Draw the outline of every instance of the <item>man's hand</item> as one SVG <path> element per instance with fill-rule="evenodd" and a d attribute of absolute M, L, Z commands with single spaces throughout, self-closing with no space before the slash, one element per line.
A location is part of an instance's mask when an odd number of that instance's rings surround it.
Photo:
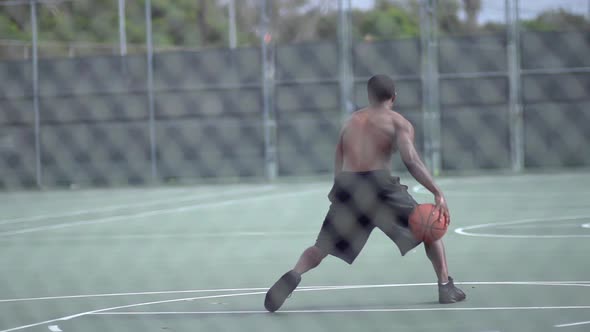
<path fill-rule="evenodd" d="M 442 193 L 438 193 L 436 194 L 435 195 L 435 208 L 432 213 L 433 215 L 438 212 L 440 216 L 444 216 L 446 225 L 447 227 L 450 223 L 450 215 L 446 200 Z"/>

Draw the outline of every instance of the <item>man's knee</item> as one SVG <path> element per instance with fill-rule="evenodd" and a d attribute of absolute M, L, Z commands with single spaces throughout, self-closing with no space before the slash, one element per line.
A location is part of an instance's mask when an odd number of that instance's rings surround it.
<path fill-rule="evenodd" d="M 437 240 L 430 243 L 424 242 L 423 241 L 424 246 L 426 249 L 435 248 L 439 248 L 443 246 L 444 246 L 442 238 Z"/>
<path fill-rule="evenodd" d="M 323 250 L 318 247 L 314 245 L 308 248 L 305 253 L 309 258 L 314 260 L 315 261 L 316 261 L 318 265 L 327 255 Z"/>

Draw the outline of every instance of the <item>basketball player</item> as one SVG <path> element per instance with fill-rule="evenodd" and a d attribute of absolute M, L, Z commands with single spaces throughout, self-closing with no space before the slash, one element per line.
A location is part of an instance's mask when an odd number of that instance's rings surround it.
<path fill-rule="evenodd" d="M 430 175 L 415 149 L 413 125 L 401 115 L 391 110 L 396 97 L 394 82 L 389 76 L 377 75 L 368 80 L 369 107 L 354 112 L 342 129 L 336 149 L 334 184 L 328 196 L 331 204 L 315 244 L 305 250 L 292 270 L 284 274 L 267 292 L 264 305 L 269 312 L 277 311 L 299 284 L 304 273 L 318 266 L 327 255 L 332 255 L 352 265 L 364 246 L 372 230 L 376 227 L 383 231 L 398 247 L 402 256 L 422 242 L 413 237 L 408 225 L 408 218 L 417 203 L 407 191 L 407 186 L 400 184 L 399 177 L 392 177 L 390 173 L 391 157 L 393 153 L 398 152 L 411 175 L 434 195 L 436 210 L 444 216 L 448 225 L 450 217 L 445 197 Z M 453 280 L 448 274 L 444 245 L 442 239 L 429 244 L 424 244 L 427 257 L 432 263 L 438 279 L 439 302 L 445 304 L 463 301 L 467 296 L 453 284 Z"/>

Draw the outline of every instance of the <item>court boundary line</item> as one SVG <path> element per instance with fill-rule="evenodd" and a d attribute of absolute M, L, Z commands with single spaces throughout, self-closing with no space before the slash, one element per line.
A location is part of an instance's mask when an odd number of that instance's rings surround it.
<path fill-rule="evenodd" d="M 191 205 L 171 208 L 159 209 L 122 215 L 117 215 L 93 219 L 81 220 L 44 226 L 33 227 L 10 231 L 0 232 L 0 237 L 2 237 L 32 233 L 42 231 L 47 231 L 86 225 L 106 223 L 125 219 L 125 220 L 166 214 L 171 213 L 177 213 L 208 208 L 218 207 L 255 201 L 279 197 L 283 197 L 304 195 L 325 190 L 325 188 L 308 189 L 292 192 L 268 194 L 231 199 L 217 202 L 196 203 Z"/>
<path fill-rule="evenodd" d="M 44 214 L 25 217 L 19 217 L 8 219 L 0 220 L 0 225 L 4 225 L 44 220 L 78 216 L 87 214 L 107 212 L 141 207 L 146 207 L 177 202 L 188 202 L 197 199 L 202 199 L 215 198 L 226 195 L 245 194 L 270 191 L 270 190 L 278 188 L 273 185 L 266 185 L 259 188 L 245 188 L 233 189 L 216 193 L 208 193 L 204 192 L 199 194 L 193 194 L 192 196 L 180 198 L 179 197 L 154 200 L 148 202 L 125 204 L 112 205 L 100 208 L 75 210 L 60 214 Z"/>
<path fill-rule="evenodd" d="M 554 327 L 567 327 L 583 325 L 590 324 L 590 321 L 579 321 L 581 322 L 567 323 L 554 325 Z"/>
<path fill-rule="evenodd" d="M 508 197 L 517 197 L 521 196 L 524 197 L 528 197 L 537 195 L 550 196 L 562 196 L 568 194 L 572 194 L 572 191 L 567 191 L 559 192 L 553 191 L 548 193 L 546 192 L 515 192 L 487 191 L 467 190 L 445 189 L 443 192 L 450 195 L 459 195 L 468 196 L 472 195 L 481 196 L 489 196 L 493 197 L 497 196 Z M 423 186 L 419 184 L 412 187 L 412 193 L 418 194 L 431 195 L 431 193 Z M 577 192 L 577 194 L 590 194 L 590 190 L 585 192 Z"/>
<path fill-rule="evenodd" d="M 152 234 L 148 233 L 142 234 L 129 234 L 125 233 L 117 234 L 111 234 L 71 236 L 51 236 L 43 239 L 35 238 L 37 242 L 40 240 L 49 242 L 74 240 L 81 241 L 106 240 L 146 240 L 169 239 L 193 239 L 216 238 L 258 237 L 281 236 L 300 236 L 317 235 L 317 231 L 313 231 L 270 231 L 266 232 L 260 231 L 245 231 L 223 232 L 206 232 L 192 233 L 188 232 L 182 233 L 168 233 Z M 14 240 L 7 237 L 0 237 L 0 241 L 9 241 Z"/>
<path fill-rule="evenodd" d="M 456 177 L 447 177 L 440 179 L 435 179 L 435 182 L 439 184 L 454 184 L 455 182 L 459 182 L 470 185 L 479 184 L 483 184 L 496 181 L 499 179 L 508 179 L 512 182 L 526 182 L 535 180 L 541 178 L 545 181 L 549 180 L 563 181 L 563 178 L 570 178 L 574 177 L 587 176 L 587 174 L 581 173 L 559 173 L 557 174 L 524 174 L 516 175 L 512 174 L 502 175 L 486 175 L 478 176 Z M 496 196 L 500 195 L 505 196 L 530 196 L 532 193 L 517 193 L 509 192 L 489 191 L 467 190 L 442 190 L 446 193 L 457 195 L 468 195 L 491 196 Z M 431 194 L 425 187 L 420 184 L 417 184 L 412 187 L 412 192 L 419 194 Z M 571 191 L 564 191 L 562 192 L 554 192 L 548 194 L 552 195 L 558 195 L 571 194 Z M 590 192 L 584 192 L 581 194 L 590 194 Z M 543 195 L 547 195 L 548 193 L 542 193 Z"/>
<path fill-rule="evenodd" d="M 19 326 L 13 328 L 2 330 L 0 332 L 8 332 L 15 331 L 61 321 L 67 321 L 73 319 L 98 313 L 112 311 L 122 309 L 133 308 L 157 304 L 174 303 L 207 299 L 248 296 L 265 294 L 265 291 L 260 291 L 256 292 L 235 293 L 216 295 L 172 299 L 131 304 L 92 310 L 45 321 Z M 319 286 L 314 286 L 313 288 L 299 289 L 294 290 L 298 292 L 334 290 L 341 290 L 367 288 L 406 287 L 417 286 L 433 286 L 437 283 L 419 283 L 415 284 L 363 285 L 349 286 L 329 286 L 325 287 Z M 521 281 L 517 282 L 512 282 L 517 285 L 552 286 L 573 286 L 582 287 L 589 286 L 586 281 L 564 284 L 560 284 L 560 282 L 532 282 Z M 474 284 L 482 285 L 487 284 L 493 285 L 499 282 L 457 282 L 457 284 L 467 285 Z M 504 284 L 509 284 L 509 282 L 500 282 Z"/>
<path fill-rule="evenodd" d="M 590 237 L 590 234 L 574 234 L 552 235 L 519 234 L 508 234 L 480 233 L 468 232 L 468 230 L 487 228 L 491 228 L 497 226 L 522 224 L 527 223 L 539 223 L 553 221 L 576 220 L 581 220 L 590 218 L 590 215 L 586 214 L 587 215 L 581 215 L 545 218 L 530 218 L 511 221 L 486 223 L 456 228 L 454 232 L 460 235 L 475 237 L 498 238 L 531 239 L 541 239 L 564 238 L 586 238 Z"/>
<path fill-rule="evenodd" d="M 335 309 L 295 310 L 281 310 L 280 313 L 355 313 L 390 312 L 414 312 L 437 311 L 485 311 L 508 310 L 554 310 L 565 309 L 569 310 L 574 309 L 590 309 L 590 304 L 583 306 L 525 306 L 503 307 L 444 307 L 422 308 L 385 308 L 363 309 Z M 144 312 L 139 311 L 121 312 L 117 311 L 113 312 L 104 312 L 89 314 L 90 315 L 115 316 L 119 315 L 123 316 L 142 315 L 169 315 L 192 314 L 224 314 L 228 315 L 235 314 L 269 314 L 269 311 L 259 310 L 242 310 L 244 311 L 236 310 L 233 311 L 230 310 L 226 311 L 176 311 L 164 312 L 166 311 Z"/>
<path fill-rule="evenodd" d="M 268 287 L 251 287 L 249 288 L 229 288 L 207 289 L 182 290 L 160 291 L 137 292 L 117 293 L 87 294 L 39 297 L 21 298 L 5 299 L 0 299 L 0 303 L 35 301 L 50 300 L 75 299 L 88 298 L 111 297 L 134 296 L 163 295 L 175 294 L 192 293 L 221 292 L 232 292 L 251 291 L 268 290 Z M 585 281 L 491 281 L 487 282 L 483 281 L 473 282 L 456 282 L 456 284 L 483 285 L 567 285 L 586 286 L 590 287 L 590 280 Z M 407 283 L 405 284 L 386 284 L 364 285 L 333 285 L 301 286 L 296 289 L 301 289 L 324 288 L 333 288 L 354 287 L 354 289 L 369 288 L 391 288 L 400 287 L 423 286 L 433 286 L 437 283 Z"/>

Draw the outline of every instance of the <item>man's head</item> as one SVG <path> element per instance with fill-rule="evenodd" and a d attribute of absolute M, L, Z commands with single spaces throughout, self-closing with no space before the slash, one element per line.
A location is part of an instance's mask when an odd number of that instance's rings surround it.
<path fill-rule="evenodd" d="M 389 108 L 392 106 L 394 101 L 396 97 L 395 85 L 393 81 L 389 76 L 385 75 L 375 75 L 368 80 L 367 87 L 369 101 L 371 105 L 381 105 L 386 103 Z"/>

